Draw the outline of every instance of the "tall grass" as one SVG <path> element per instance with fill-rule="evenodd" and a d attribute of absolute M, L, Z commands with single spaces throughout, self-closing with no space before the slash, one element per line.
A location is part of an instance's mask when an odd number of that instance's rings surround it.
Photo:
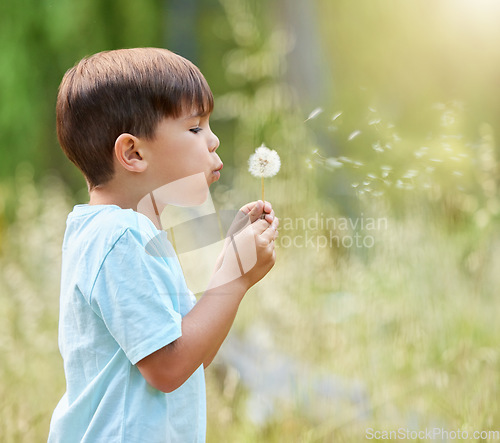
<path fill-rule="evenodd" d="M 452 224 L 443 211 L 421 204 L 405 211 L 405 216 L 394 217 L 379 199 L 364 202 L 364 217 L 387 218 L 387 228 L 360 232 L 375 237 L 371 248 L 288 247 L 286 242 L 278 241 L 278 260 L 274 270 L 244 298 L 232 334 L 260 331 L 254 341 L 265 359 L 270 349 L 306 366 L 305 382 L 322 374 L 332 374 L 347 382 L 356 381 L 367 390 L 369 413 L 360 418 L 355 406 L 344 400 L 327 402 L 319 395 L 305 406 L 295 401 L 278 403 L 270 420 L 258 427 L 246 417 L 246 401 L 251 393 L 234 370 L 217 361 L 207 372 L 209 415 L 208 441 L 252 442 L 257 441 L 334 441 L 357 442 L 363 440 L 366 428 L 383 429 L 441 427 L 448 429 L 488 430 L 498 428 L 500 421 L 499 367 L 500 363 L 497 289 L 499 285 L 500 240 L 495 223 L 481 229 L 474 223 Z M 44 441 L 52 411 L 64 390 L 62 364 L 57 347 L 57 332 L 60 248 L 66 215 L 72 206 L 63 186 L 52 176 L 39 185 L 34 184 L 30 167 L 19 167 L 14 193 L 17 202 L 14 221 L 3 231 L 0 276 L 0 352 L 0 440 L 7 442 Z M 295 212 L 278 212 L 282 218 L 315 217 L 315 211 L 338 219 L 343 215 L 327 202 L 309 197 Z M 269 189 L 269 199 L 279 203 L 288 201 L 287 185 L 277 180 Z M 280 238 L 303 235 L 302 226 L 292 226 L 290 219 L 288 229 L 281 229 Z M 328 230 L 311 228 L 309 235 L 326 235 Z M 247 192 L 259 186 L 248 177 Z M 342 231 L 343 236 L 353 235 L 354 231 Z"/>

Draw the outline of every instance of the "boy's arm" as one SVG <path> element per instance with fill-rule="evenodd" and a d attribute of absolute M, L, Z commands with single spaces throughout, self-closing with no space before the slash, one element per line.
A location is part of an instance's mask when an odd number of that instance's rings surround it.
<path fill-rule="evenodd" d="M 241 263 L 229 247 L 220 267 L 213 275 L 208 289 L 194 307 L 182 320 L 182 336 L 170 344 L 149 355 L 137 363 L 138 368 L 148 383 L 157 389 L 168 393 L 181 386 L 201 364 L 207 365 L 215 355 L 228 333 L 236 315 L 240 303 L 247 290 L 267 274 L 275 262 L 274 240 L 277 233 L 278 220 L 276 217 L 271 224 L 264 220 L 258 220 L 250 225 L 237 235 L 238 252 L 239 256 L 248 248 L 253 248 L 256 253 L 256 264 L 252 269 L 235 279 L 230 278 L 238 273 Z"/>

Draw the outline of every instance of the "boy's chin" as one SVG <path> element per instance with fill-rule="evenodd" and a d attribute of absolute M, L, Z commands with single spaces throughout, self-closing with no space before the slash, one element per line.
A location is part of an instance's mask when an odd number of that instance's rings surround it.
<path fill-rule="evenodd" d="M 153 196 L 158 204 L 163 206 L 167 205 L 182 206 L 197 206 L 203 204 L 207 199 L 209 195 L 209 183 L 205 174 L 203 173 L 198 173 L 163 185 L 152 191 Z"/>

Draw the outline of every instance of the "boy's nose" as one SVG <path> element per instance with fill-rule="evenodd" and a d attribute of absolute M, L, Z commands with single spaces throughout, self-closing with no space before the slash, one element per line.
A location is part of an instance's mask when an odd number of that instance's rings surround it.
<path fill-rule="evenodd" d="M 220 143 L 219 139 L 212 131 L 211 135 L 210 146 L 210 151 L 212 152 L 216 150 L 219 147 Z"/>

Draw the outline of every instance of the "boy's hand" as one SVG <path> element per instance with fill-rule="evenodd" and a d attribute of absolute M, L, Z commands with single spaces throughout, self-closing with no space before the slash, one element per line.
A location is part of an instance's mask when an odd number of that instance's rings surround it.
<path fill-rule="evenodd" d="M 235 235 L 249 225 L 262 218 L 270 224 L 272 223 L 275 217 L 274 211 L 270 202 L 260 200 L 248 203 L 241 208 L 232 222 L 227 234 L 223 249 L 216 262 L 214 272 L 220 269 L 224 256 L 228 247 L 231 243 L 231 237 Z"/>
<path fill-rule="evenodd" d="M 274 211 L 270 202 L 259 200 L 259 201 L 248 203 L 239 210 L 244 214 L 249 216 L 252 223 L 259 218 L 263 218 L 271 224 L 275 216 Z"/>
<path fill-rule="evenodd" d="M 226 283 L 240 278 L 247 290 L 265 276 L 274 265 L 276 258 L 275 246 L 274 242 L 278 234 L 277 228 L 279 224 L 279 219 L 272 215 L 272 224 L 265 219 L 260 219 L 263 207 L 257 203 L 249 212 L 249 220 L 255 220 L 249 223 L 242 229 L 237 229 L 234 234 L 228 236 L 224 250 L 220 257 L 221 262 L 217 272 L 220 276 L 216 281 Z"/>

